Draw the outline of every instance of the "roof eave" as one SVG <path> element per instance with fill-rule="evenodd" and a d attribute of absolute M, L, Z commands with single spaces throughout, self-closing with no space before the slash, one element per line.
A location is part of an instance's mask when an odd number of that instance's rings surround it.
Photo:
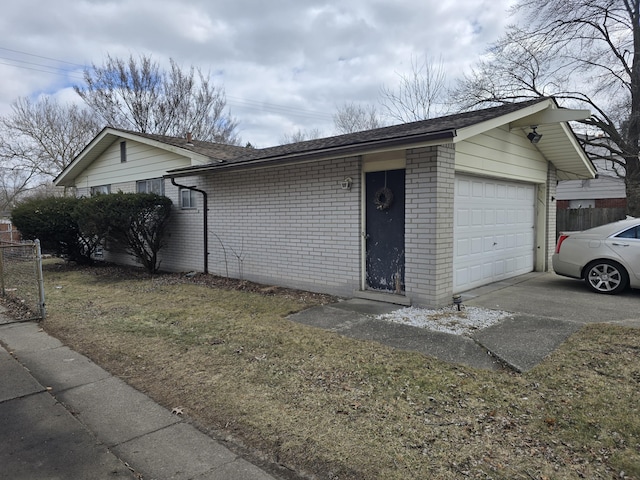
<path fill-rule="evenodd" d="M 403 146 L 412 147 L 446 143 L 453 140 L 457 134 L 456 130 L 444 130 L 437 132 L 406 137 L 406 136 L 388 139 L 370 141 L 354 144 L 293 153 L 289 154 L 272 156 L 231 163 L 224 163 L 191 167 L 169 170 L 164 177 L 169 178 L 183 177 L 215 170 L 228 169 L 253 168 L 279 165 L 286 163 L 305 161 L 314 161 L 333 158 L 358 155 L 373 151 L 390 150 Z"/>

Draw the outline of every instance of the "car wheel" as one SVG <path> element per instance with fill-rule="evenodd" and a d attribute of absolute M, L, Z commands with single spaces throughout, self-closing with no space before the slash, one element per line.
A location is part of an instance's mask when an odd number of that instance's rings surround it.
<path fill-rule="evenodd" d="M 628 283 L 628 274 L 622 266 L 615 262 L 603 260 L 593 262 L 586 267 L 584 277 L 587 285 L 593 292 L 608 294 L 615 294 L 620 292 L 625 289 Z"/>

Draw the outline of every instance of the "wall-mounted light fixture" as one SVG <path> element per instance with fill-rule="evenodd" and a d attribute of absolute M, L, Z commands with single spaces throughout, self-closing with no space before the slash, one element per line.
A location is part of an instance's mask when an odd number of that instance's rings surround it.
<path fill-rule="evenodd" d="M 344 180 L 342 180 L 340 184 L 342 189 L 345 190 L 350 190 L 353 182 L 353 179 L 350 177 L 345 177 Z"/>
<path fill-rule="evenodd" d="M 532 144 L 536 144 L 541 140 L 542 136 L 542 134 L 537 133 L 536 128 L 537 130 L 537 125 L 533 126 L 532 124 L 531 129 L 532 127 L 532 132 L 530 132 L 527 136 L 527 137 L 530 141 Z"/>

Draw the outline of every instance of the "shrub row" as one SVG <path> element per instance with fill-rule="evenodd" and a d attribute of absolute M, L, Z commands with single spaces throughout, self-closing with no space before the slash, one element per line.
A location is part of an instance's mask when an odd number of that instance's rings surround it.
<path fill-rule="evenodd" d="M 25 239 L 39 239 L 43 250 L 66 256 L 71 260 L 81 263 L 91 263 L 97 248 L 102 246 L 109 250 L 123 250 L 137 258 L 148 271 L 156 272 L 159 267 L 158 253 L 164 245 L 163 240 L 170 214 L 172 202 L 169 198 L 155 194 L 127 193 L 113 194 L 79 198 L 71 197 L 41 197 L 28 199 L 13 209 L 12 221 Z"/>

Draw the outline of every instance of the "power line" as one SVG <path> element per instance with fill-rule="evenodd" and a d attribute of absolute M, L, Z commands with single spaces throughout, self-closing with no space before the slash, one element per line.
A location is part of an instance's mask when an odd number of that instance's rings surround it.
<path fill-rule="evenodd" d="M 75 76 L 63 70 L 59 72 L 30 67 L 18 65 L 13 64 L 4 62 L 0 62 L 0 65 L 4 65 L 19 68 L 26 70 L 36 71 L 38 72 L 45 73 L 62 76 L 75 78 L 82 79 L 82 77 Z M 43 65 L 42 67 L 47 68 L 51 68 Z"/>
<path fill-rule="evenodd" d="M 49 60 L 54 61 L 59 63 L 63 63 L 82 68 L 86 66 L 62 60 L 53 58 L 30 53 L 17 50 L 11 49 L 4 47 L 0 47 L 0 50 L 2 50 L 20 54 Z"/>
<path fill-rule="evenodd" d="M 244 99 L 227 95 L 226 97 L 231 100 L 228 104 L 254 109 L 254 110 L 269 111 L 275 113 L 287 114 L 301 116 L 323 120 L 333 120 L 333 115 L 322 112 L 304 109 L 288 106 L 275 104 L 254 100 Z"/>
<path fill-rule="evenodd" d="M 254 110 L 265 111 L 278 114 L 304 117 L 321 120 L 332 120 L 334 115 L 324 112 L 305 109 L 285 105 L 269 103 L 262 101 L 230 96 L 225 96 L 230 100 L 229 104 Z M 35 62 L 5 57 L 0 56 L 0 59 L 15 63 L 8 63 L 0 61 L 0 65 L 4 65 L 22 69 L 62 76 L 74 79 L 83 80 L 83 77 L 71 71 L 58 67 Z M 28 56 L 48 60 L 73 66 L 84 69 L 86 66 L 67 61 L 21 51 L 4 47 L 0 47 L 1 50 Z"/>

